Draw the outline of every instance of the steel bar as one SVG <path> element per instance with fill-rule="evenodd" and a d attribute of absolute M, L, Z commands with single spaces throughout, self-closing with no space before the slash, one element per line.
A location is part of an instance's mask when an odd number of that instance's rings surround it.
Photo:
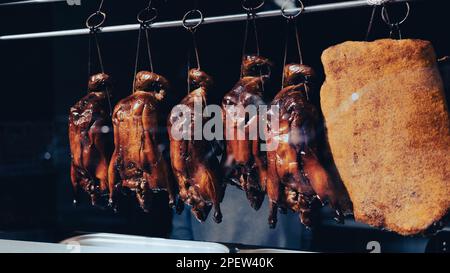
<path fill-rule="evenodd" d="M 23 1 L 19 1 L 3 3 L 0 3 L 0 7 L 9 6 L 25 5 L 32 4 L 39 4 L 57 2 L 67 2 L 67 0 L 27 0 Z"/>
<path fill-rule="evenodd" d="M 89 34 L 89 30 L 85 28 L 83 29 L 68 30 L 34 33 L 0 36 L 0 40 L 17 40 L 22 39 L 43 38 L 56 37 L 80 35 L 85 35 Z M 350 1 L 335 3 L 306 6 L 303 13 L 311 13 L 336 10 L 349 9 L 353 8 L 370 7 L 366 0 L 359 0 L 355 1 Z M 243 13 L 244 14 L 239 14 L 211 17 L 204 18 L 204 24 L 222 23 L 229 22 L 243 21 L 247 19 L 247 14 Z M 138 30 L 140 26 L 139 24 L 128 24 L 126 25 L 109 26 L 101 28 L 100 32 L 105 33 L 129 31 Z M 182 20 L 177 20 L 176 21 L 158 22 L 154 23 L 151 27 L 156 29 L 161 28 L 182 27 L 183 23 Z M 270 11 L 265 11 L 257 13 L 257 18 L 267 18 L 281 16 L 281 10 L 272 10 Z M 194 24 L 199 22 L 199 19 L 186 20 L 188 24 Z M 393 0 L 392 3 L 409 2 L 414 0 Z M 286 13 L 294 13 L 300 9 L 288 9 Z"/>

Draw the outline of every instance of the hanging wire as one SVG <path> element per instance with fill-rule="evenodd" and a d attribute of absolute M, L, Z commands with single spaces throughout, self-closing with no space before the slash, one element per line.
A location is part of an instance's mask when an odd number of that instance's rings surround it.
<path fill-rule="evenodd" d="M 89 39 L 88 44 L 89 42 L 88 51 L 88 75 L 91 76 L 92 74 L 93 68 L 92 70 L 93 65 L 92 58 L 92 40 L 94 40 L 96 48 L 96 52 L 98 60 L 98 64 L 100 68 L 100 70 L 103 74 L 105 72 L 101 50 L 99 42 L 97 35 L 97 30 L 91 30 L 91 32 L 89 35 Z"/>
<path fill-rule="evenodd" d="M 148 58 L 149 60 L 149 64 L 150 72 L 154 72 L 151 50 L 150 45 L 150 35 L 147 27 L 141 27 L 139 30 L 138 38 L 137 43 L 136 54 L 134 72 L 133 88 L 132 93 L 136 92 L 135 91 L 135 77 L 138 71 L 140 55 L 140 48 L 142 32 L 143 31 L 145 32 Z"/>
<path fill-rule="evenodd" d="M 151 72 L 153 72 L 153 63 L 151 51 L 150 42 L 150 35 L 151 23 L 155 21 L 156 19 L 158 14 L 157 9 L 152 8 L 152 0 L 149 0 L 146 10 L 149 12 L 154 12 L 154 16 L 150 18 L 147 18 L 147 20 L 140 24 L 144 27 L 146 39 L 147 51 L 150 69 Z"/>
<path fill-rule="evenodd" d="M 259 39 L 258 34 L 256 22 L 256 12 L 252 12 L 251 17 L 252 17 L 253 27 L 255 37 L 256 47 L 256 54 L 259 55 L 260 55 Z"/>
<path fill-rule="evenodd" d="M 152 6 L 153 1 L 149 0 L 149 1 L 146 7 L 137 14 L 137 20 L 140 24 L 138 35 L 136 53 L 134 72 L 133 76 L 133 80 L 132 93 L 136 92 L 135 91 L 136 77 L 138 70 L 140 55 L 140 51 L 142 32 L 144 32 L 146 40 L 146 45 L 149 64 L 150 72 L 154 72 L 153 61 L 151 51 L 150 40 L 150 36 L 151 24 L 157 19 L 158 15 L 158 10 Z"/>
<path fill-rule="evenodd" d="M 97 33 L 94 33 L 94 37 L 96 45 L 97 53 L 99 61 L 100 68 L 102 73 L 106 72 L 105 71 L 104 68 L 102 55 L 99 43 L 98 38 L 96 34 Z"/>
<path fill-rule="evenodd" d="M 256 18 L 256 14 L 257 10 L 261 8 L 265 3 L 266 2 L 262 0 L 258 3 L 257 1 L 255 5 L 251 6 L 247 4 L 248 0 L 243 0 L 242 3 L 242 8 L 246 11 L 247 15 L 247 18 L 245 24 L 244 37 L 242 49 L 242 60 L 244 60 L 247 53 L 248 41 L 250 23 L 252 24 L 253 32 L 254 32 L 256 51 L 256 55 L 260 56 L 260 51 L 258 31 L 257 27 Z M 243 77 L 243 64 L 241 64 L 241 77 Z"/>
<path fill-rule="evenodd" d="M 294 28 L 295 35 L 298 54 L 299 60 L 299 64 L 303 64 L 303 55 L 301 49 L 300 36 L 299 34 L 297 18 L 303 13 L 304 9 L 304 5 L 302 1 L 298 0 L 296 1 L 299 3 L 300 7 L 298 12 L 294 14 L 288 14 L 286 10 L 287 4 L 291 1 L 286 0 L 281 10 L 282 16 L 286 18 L 286 31 L 285 44 L 283 64 L 282 81 L 282 88 L 284 88 L 285 81 L 284 68 L 287 63 L 288 50 L 289 38 L 289 28 L 290 24 L 293 24 Z M 307 97 L 309 101 L 307 86 L 305 85 Z"/>
<path fill-rule="evenodd" d="M 372 9 L 372 11 L 368 27 L 366 34 L 365 40 L 368 41 L 369 41 L 371 30 L 372 30 L 375 17 L 378 6 L 376 5 L 374 5 Z"/>
<path fill-rule="evenodd" d="M 101 0 L 101 2 L 98 8 L 98 12 L 100 12 L 103 6 L 104 2 L 104 0 Z"/>
<path fill-rule="evenodd" d="M 197 66 L 197 67 L 200 71 L 201 67 L 199 55 L 199 51 L 198 48 L 197 39 L 195 33 L 197 29 L 200 25 L 198 25 L 193 28 L 188 28 L 188 29 L 192 36 L 193 46 L 196 60 Z M 199 24 L 203 23 L 204 18 L 203 15 L 198 9 L 199 4 L 199 0 L 194 0 L 194 9 L 198 10 L 199 15 L 200 15 L 201 19 L 201 23 Z"/>
<path fill-rule="evenodd" d="M 106 13 L 102 11 L 104 0 L 101 0 L 100 4 L 96 12 L 90 15 L 87 19 L 85 25 L 90 30 L 89 35 L 88 44 L 89 42 L 88 49 L 88 77 L 92 76 L 92 40 L 94 40 L 96 47 L 96 52 L 101 73 L 105 73 L 103 59 L 100 44 L 97 35 L 100 30 L 101 30 L 101 26 L 105 23 L 106 19 Z M 112 108 L 111 97 L 110 90 L 106 84 L 106 94 L 108 103 L 109 111 L 109 115 L 112 116 L 113 109 Z M 99 20 L 96 24 L 95 20 Z"/>
<path fill-rule="evenodd" d="M 91 62 L 92 49 L 92 45 L 91 47 L 92 41 L 92 35 L 88 35 L 88 65 L 87 69 L 88 73 L 88 79 L 91 75 L 92 61 Z"/>
<path fill-rule="evenodd" d="M 191 33 L 192 39 L 192 43 L 194 51 L 196 62 L 196 69 L 200 70 L 201 68 L 199 53 L 198 45 L 196 36 L 196 32 L 198 28 L 204 21 L 204 16 L 202 12 L 198 9 L 194 9 L 189 11 L 184 15 L 182 22 L 183 26 L 187 31 Z M 189 72 L 191 69 L 191 51 L 190 48 L 188 52 L 187 71 L 187 91 L 188 95 L 191 90 L 191 84 L 189 78 Z M 190 17 L 195 14 L 199 14 L 200 20 L 194 25 L 193 25 L 188 22 Z M 195 4 L 196 6 L 197 4 L 197 0 Z"/>
<path fill-rule="evenodd" d="M 288 48 L 289 26 L 289 22 L 290 20 L 288 19 L 286 24 L 285 39 L 284 55 L 283 60 L 282 72 L 282 76 L 281 89 L 285 88 L 284 87 L 285 80 L 285 76 L 284 69 L 287 63 Z"/>
<path fill-rule="evenodd" d="M 100 66 L 102 73 L 105 73 L 105 69 L 103 65 L 103 60 L 102 53 L 100 49 L 100 45 L 98 41 L 97 33 L 100 28 L 100 26 L 96 27 L 94 28 L 96 29 L 92 29 L 94 35 L 95 43 L 95 44 L 97 48 L 97 54 Z M 98 5 L 97 13 L 101 13 L 102 12 L 103 4 L 105 1 L 106 0 L 101 0 L 99 7 Z M 105 16 L 105 21 L 106 19 L 106 14 Z"/>
<path fill-rule="evenodd" d="M 244 67 L 243 66 L 243 60 L 245 59 L 246 51 L 246 47 L 248 39 L 248 27 L 249 21 L 247 18 L 244 33 L 244 37 L 242 49 L 241 62 L 241 68 L 240 75 L 241 79 L 243 76 L 243 71 Z"/>
<path fill-rule="evenodd" d="M 291 21 L 294 25 L 294 28 L 297 48 L 299 60 L 299 64 L 303 65 L 303 55 L 301 49 L 300 41 L 300 37 L 297 24 L 297 20 L 298 19 L 295 18 L 291 19 L 287 19 L 286 28 L 286 34 L 285 43 L 284 54 L 282 70 L 282 78 L 281 89 L 285 88 L 284 87 L 285 81 L 285 76 L 284 69 L 287 64 L 288 51 L 289 37 L 289 25 Z M 309 101 L 309 89 L 307 83 L 308 80 L 305 76 L 305 82 L 304 80 L 307 100 Z"/>
<path fill-rule="evenodd" d="M 101 0 L 97 11 L 92 14 L 87 18 L 86 23 L 86 27 L 90 30 L 89 35 L 89 43 L 88 70 L 89 76 L 91 76 L 92 70 L 92 47 L 91 49 L 92 43 L 92 37 L 96 45 L 97 56 L 101 72 L 104 73 L 104 69 L 103 60 L 99 43 L 97 36 L 97 34 L 100 30 L 102 25 L 106 22 L 106 13 L 102 12 L 103 5 L 105 0 Z"/>
<path fill-rule="evenodd" d="M 198 28 L 204 21 L 204 17 L 203 13 L 199 10 L 198 9 L 194 9 L 189 11 L 184 15 L 183 20 L 183 26 L 187 31 L 191 33 L 193 46 L 194 51 L 197 64 L 197 68 L 200 69 L 200 62 L 198 46 L 196 36 L 196 32 Z M 193 25 L 188 22 L 190 17 L 195 14 L 199 14 L 200 20 L 194 25 Z"/>
<path fill-rule="evenodd" d="M 257 29 L 256 18 L 256 11 L 251 11 L 247 13 L 247 18 L 245 26 L 245 30 L 242 54 L 244 58 L 247 51 L 248 43 L 248 38 L 250 25 L 250 21 L 252 24 L 256 45 L 256 54 L 259 55 L 260 53 L 259 42 Z"/>
<path fill-rule="evenodd" d="M 132 93 L 134 93 L 135 92 L 136 76 L 138 68 L 139 54 L 140 49 L 141 37 L 142 28 L 139 28 L 139 31 L 137 45 L 136 53 L 135 64 L 133 78 Z"/>
<path fill-rule="evenodd" d="M 147 29 L 146 27 L 145 32 L 146 37 L 147 51 L 149 61 L 150 71 L 152 72 L 154 71 L 153 64 L 152 56 L 151 52 L 150 43 L 150 35 L 148 27 Z"/>
<path fill-rule="evenodd" d="M 195 54 L 196 61 L 197 65 L 197 67 L 200 71 L 201 67 L 199 55 L 197 41 L 196 36 L 194 32 L 190 32 L 192 33 L 193 46 Z"/>
<path fill-rule="evenodd" d="M 191 91 L 191 82 L 189 76 L 189 74 L 191 69 L 191 65 L 190 58 L 191 58 L 190 49 L 188 52 L 188 57 L 186 65 L 187 67 L 187 79 L 186 77 L 187 85 L 187 93 L 188 95 Z"/>
<path fill-rule="evenodd" d="M 297 20 L 294 20 L 294 28 L 296 40 L 298 53 L 299 59 L 299 63 L 303 65 L 303 55 L 301 50 L 300 39 L 299 32 L 297 24 Z"/>

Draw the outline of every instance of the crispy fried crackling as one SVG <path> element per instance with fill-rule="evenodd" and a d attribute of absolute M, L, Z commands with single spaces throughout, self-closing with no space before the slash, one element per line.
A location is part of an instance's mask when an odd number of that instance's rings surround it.
<path fill-rule="evenodd" d="M 430 42 L 419 40 L 392 40 L 386 39 L 373 42 L 346 42 L 328 49 L 321 55 L 327 77 L 321 91 L 321 102 L 328 132 L 328 137 L 335 162 L 352 200 L 356 220 L 375 226 L 383 227 L 404 235 L 408 235 L 420 233 L 442 218 L 448 211 L 450 206 L 450 138 L 448 106 L 446 105 L 443 84 L 438 69 L 434 50 Z"/>

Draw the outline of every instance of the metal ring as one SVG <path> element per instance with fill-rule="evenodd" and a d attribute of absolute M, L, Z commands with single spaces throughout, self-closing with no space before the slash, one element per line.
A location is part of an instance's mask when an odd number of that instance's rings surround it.
<path fill-rule="evenodd" d="M 286 0 L 284 4 L 282 5 L 281 12 L 282 16 L 286 18 L 287 19 L 293 19 L 297 17 L 301 14 L 302 14 L 305 8 L 305 7 L 302 1 L 300 0 L 293 0 L 295 1 Z M 299 6 L 299 11 L 298 11 L 294 14 L 288 15 L 286 12 L 286 7 L 288 3 L 293 3 L 299 2 L 297 3 L 301 6 Z"/>
<path fill-rule="evenodd" d="M 251 6 L 247 5 L 247 2 L 249 2 L 249 0 L 243 0 L 242 3 L 242 8 L 248 12 L 252 12 L 257 10 L 264 6 L 265 4 L 265 0 L 258 0 L 254 0 L 256 4 L 257 5 Z M 259 1 L 259 3 L 257 2 Z"/>
<path fill-rule="evenodd" d="M 386 6 L 383 6 L 381 12 L 382 18 L 384 22 L 388 25 L 392 27 L 393 26 L 397 25 L 398 26 L 402 24 L 406 21 L 410 14 L 410 4 L 407 2 L 405 2 L 407 10 L 406 13 L 405 17 L 400 21 L 394 23 L 389 21 L 387 17 L 387 10 Z"/>
<path fill-rule="evenodd" d="M 155 21 L 157 19 L 158 15 L 158 10 L 155 8 L 147 7 L 138 13 L 137 17 L 137 21 L 141 24 L 148 25 Z"/>
<path fill-rule="evenodd" d="M 190 31 L 193 31 L 197 29 L 204 21 L 204 17 L 203 13 L 199 10 L 198 9 L 194 9 L 187 12 L 184 16 L 182 22 L 184 28 Z M 189 19 L 189 17 L 196 13 L 200 16 L 200 19 L 195 25 L 189 26 L 187 21 L 189 20 L 193 20 L 194 19 Z"/>
<path fill-rule="evenodd" d="M 97 11 L 89 16 L 86 21 L 86 27 L 90 29 L 97 29 L 105 23 L 106 19 L 106 13 L 99 11 Z M 95 23 L 90 21 L 93 21 L 95 19 L 100 19 L 98 18 L 102 19 L 97 24 L 93 25 L 90 23 Z"/>

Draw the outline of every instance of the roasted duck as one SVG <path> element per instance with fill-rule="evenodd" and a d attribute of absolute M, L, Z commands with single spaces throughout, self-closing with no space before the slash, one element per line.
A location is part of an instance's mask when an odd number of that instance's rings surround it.
<path fill-rule="evenodd" d="M 316 128 L 319 118 L 318 111 L 308 100 L 308 93 L 311 89 L 307 80 L 315 75 L 313 69 L 305 65 L 291 64 L 284 67 L 284 87 L 276 96 L 272 102 L 272 106 L 275 106 L 277 110 L 271 109 L 268 113 L 267 141 L 269 146 L 276 148 L 268 151 L 268 176 L 267 191 L 270 202 L 270 209 L 269 224 L 272 228 L 276 226 L 277 218 L 277 209 L 280 208 L 284 211 L 288 209 L 300 213 L 301 222 L 310 227 L 313 223 L 312 214 L 314 209 L 321 206 L 322 202 L 331 201 L 332 205 L 337 207 L 337 198 L 332 180 L 317 157 Z M 273 122 L 277 122 L 278 126 L 270 126 Z"/>
<path fill-rule="evenodd" d="M 108 167 L 113 149 L 111 118 L 109 114 L 108 105 L 108 95 L 107 88 L 110 88 L 110 77 L 105 74 L 97 74 L 90 77 L 88 87 L 89 93 L 78 102 L 70 109 L 69 120 L 69 137 L 71 153 L 71 180 L 75 195 L 74 203 L 77 204 L 81 191 L 87 192 L 90 196 L 92 204 L 101 206 L 106 205 L 108 198 Z"/>
<path fill-rule="evenodd" d="M 206 95 L 212 84 L 212 79 L 205 73 L 197 69 L 191 69 L 189 73 L 190 86 L 192 91 L 182 100 L 180 104 L 173 109 L 168 120 L 168 128 L 170 140 L 170 152 L 173 172 L 178 182 L 180 199 L 192 207 L 192 212 L 199 221 L 205 221 L 212 207 L 215 209 L 214 217 L 214 221 L 218 223 L 222 221 L 222 216 L 220 205 L 224 195 L 225 187 L 221 181 L 220 168 L 214 143 L 203 138 L 195 138 L 195 122 L 207 122 L 208 118 L 204 117 L 202 114 L 207 103 L 206 99 Z M 195 115 L 195 105 L 196 103 L 201 111 L 200 116 Z"/>
<path fill-rule="evenodd" d="M 169 205 L 175 205 L 176 192 L 174 183 L 170 178 L 169 170 L 161 149 L 161 138 L 158 131 L 159 127 L 159 106 L 165 98 L 169 83 L 165 78 L 152 72 L 143 71 L 136 74 L 135 85 L 135 93 L 120 101 L 116 106 L 113 113 L 114 137 L 115 148 L 109 168 L 110 201 L 112 205 L 116 206 L 119 193 L 133 192 L 141 208 L 147 212 L 152 208 L 152 201 L 160 192 L 167 192 L 169 199 Z"/>
<path fill-rule="evenodd" d="M 223 120 L 226 144 L 225 160 L 223 162 L 223 167 L 225 171 L 225 179 L 230 183 L 244 190 L 251 205 L 255 210 L 259 209 L 264 199 L 267 174 L 267 160 L 266 153 L 262 151 L 260 145 L 262 141 L 258 128 L 259 122 L 259 106 L 264 105 L 263 96 L 264 83 L 270 77 L 270 62 L 265 58 L 253 55 L 249 55 L 244 58 L 242 65 L 242 77 L 232 90 L 226 94 L 222 101 L 223 115 Z M 243 111 L 247 106 L 254 106 L 256 111 L 252 113 Z M 252 138 L 250 130 L 254 133 Z"/>

